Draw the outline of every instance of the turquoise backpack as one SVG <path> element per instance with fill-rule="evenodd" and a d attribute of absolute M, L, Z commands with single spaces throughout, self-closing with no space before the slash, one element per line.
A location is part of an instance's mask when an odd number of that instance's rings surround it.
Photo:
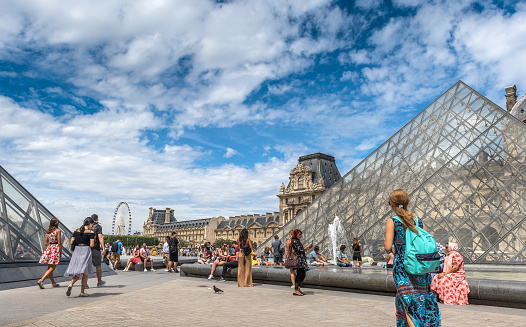
<path fill-rule="evenodd" d="M 414 275 L 421 275 L 436 271 L 440 263 L 440 256 L 437 250 L 437 246 L 434 237 L 422 228 L 418 227 L 418 217 L 415 217 L 415 227 L 417 228 L 418 234 L 407 228 L 405 232 L 406 242 L 404 261 L 404 268 L 407 273 Z M 396 215 L 395 218 L 403 224 L 402 220 Z"/>

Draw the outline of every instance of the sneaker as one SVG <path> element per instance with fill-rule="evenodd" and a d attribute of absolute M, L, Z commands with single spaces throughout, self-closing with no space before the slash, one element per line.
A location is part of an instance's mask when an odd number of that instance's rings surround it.
<path fill-rule="evenodd" d="M 66 294 L 68 297 L 72 294 L 71 293 L 73 285 L 70 284 L 67 289 Z"/>
<path fill-rule="evenodd" d="M 208 280 L 209 280 L 213 279 L 213 275 L 209 275 Z"/>
<path fill-rule="evenodd" d="M 150 271 L 155 272 L 156 270 L 152 268 L 151 269 Z"/>
<path fill-rule="evenodd" d="M 166 269 L 163 271 L 168 272 L 171 270 Z"/>
<path fill-rule="evenodd" d="M 218 282 L 226 282 L 226 280 L 225 279 L 221 277 L 221 278 L 218 279 Z"/>
<path fill-rule="evenodd" d="M 101 281 L 101 283 L 97 283 L 97 287 L 99 288 L 105 285 L 107 283 L 105 281 Z"/>
<path fill-rule="evenodd" d="M 149 271 L 145 268 L 144 271 L 145 272 Z"/>
<path fill-rule="evenodd" d="M 89 285 L 87 284 L 86 283 L 85 289 L 89 289 Z"/>
<path fill-rule="evenodd" d="M 296 286 L 292 285 L 291 284 L 291 288 L 294 288 Z"/>
<path fill-rule="evenodd" d="M 175 273 L 180 273 L 180 271 L 179 270 L 175 270 Z"/>
<path fill-rule="evenodd" d="M 125 268 L 124 270 L 123 268 L 123 272 L 125 272 L 129 270 Z"/>

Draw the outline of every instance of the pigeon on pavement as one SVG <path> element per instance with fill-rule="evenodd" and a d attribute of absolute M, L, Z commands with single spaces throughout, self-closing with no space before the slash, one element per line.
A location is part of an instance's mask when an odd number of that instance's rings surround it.
<path fill-rule="evenodd" d="M 214 285 L 213 288 L 214 292 L 217 293 L 223 293 L 224 291 L 218 288 Z"/>

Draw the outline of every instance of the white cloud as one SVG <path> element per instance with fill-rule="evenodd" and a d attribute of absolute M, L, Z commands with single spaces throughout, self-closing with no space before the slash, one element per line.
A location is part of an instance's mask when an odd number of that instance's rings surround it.
<path fill-rule="evenodd" d="M 226 150 L 225 154 L 224 155 L 225 158 L 230 158 L 239 153 L 235 150 L 229 147 Z"/>

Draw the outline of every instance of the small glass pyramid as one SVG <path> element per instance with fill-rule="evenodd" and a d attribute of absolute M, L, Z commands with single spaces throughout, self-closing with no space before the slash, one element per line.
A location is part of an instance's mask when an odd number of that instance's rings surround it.
<path fill-rule="evenodd" d="M 383 248 L 386 220 L 393 215 L 388 204 L 388 197 L 391 191 L 401 188 L 406 189 L 410 196 L 409 210 L 421 217 L 428 230 L 439 243 L 457 242 L 466 263 L 526 264 L 526 125 L 515 118 L 461 81 L 459 81 L 348 173 L 307 208 L 277 232 L 281 239 L 287 239 L 289 230 L 296 228 L 303 230 L 303 241 L 305 245 L 312 241 L 331 257 L 328 250 L 334 246 L 327 230 L 337 216 L 345 232 L 338 238 L 349 250 L 353 237 L 358 237 L 363 246 L 364 255 L 381 262 L 385 257 Z M 270 246 L 273 236 L 260 247 Z"/>
<path fill-rule="evenodd" d="M 0 165 L 0 262 L 33 262 L 39 260 L 45 248 L 45 235 L 51 219 L 53 215 L 10 175 Z M 63 251 L 63 258 L 69 258 L 71 255 L 70 245 L 69 245 L 72 234 L 65 226 L 61 224 Z"/>

